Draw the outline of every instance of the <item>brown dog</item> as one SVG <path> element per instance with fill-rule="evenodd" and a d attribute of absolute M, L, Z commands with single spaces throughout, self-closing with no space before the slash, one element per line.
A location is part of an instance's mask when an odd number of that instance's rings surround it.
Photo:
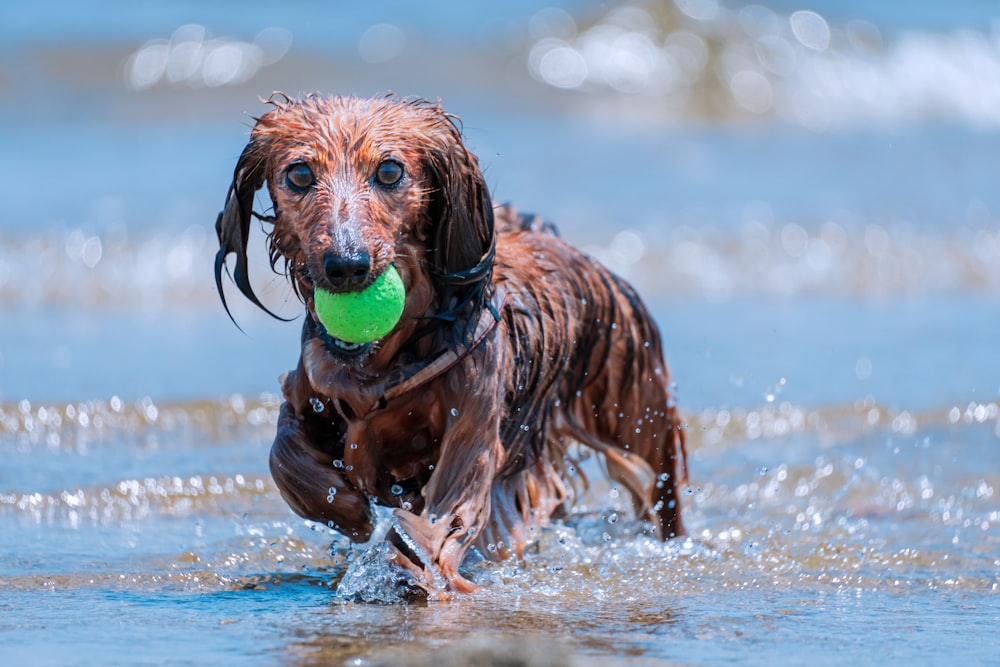
<path fill-rule="evenodd" d="M 227 255 L 236 254 L 234 281 L 244 295 L 263 309 L 247 279 L 247 240 L 252 215 L 274 225 L 268 236 L 272 266 L 283 266 L 307 308 L 299 366 L 283 380 L 284 400 L 270 462 L 272 474 L 284 498 L 300 516 L 326 523 L 356 541 L 367 541 L 373 530 L 372 502 L 397 508 L 387 542 L 409 585 L 437 596 L 476 590 L 457 570 L 473 545 L 490 559 L 521 555 L 533 532 L 567 501 L 567 447 L 575 441 L 602 454 L 610 475 L 630 490 L 638 515 L 649 519 L 663 539 L 683 533 L 678 488 L 686 476 L 684 432 L 668 389 L 669 379 L 657 328 L 632 287 L 555 236 L 555 230 L 506 206 L 494 209 L 475 156 L 464 146 L 457 120 L 432 103 L 391 98 L 281 98 L 258 120 L 239 160 L 217 228 L 220 244 L 215 270 L 220 296 Z M 315 315 L 312 297 L 315 286 L 337 293 L 365 289 L 391 264 L 398 269 L 407 293 L 402 319 L 388 335 L 375 342 L 356 346 L 330 337 Z M 267 183 L 274 215 L 252 213 L 254 194 Z"/>

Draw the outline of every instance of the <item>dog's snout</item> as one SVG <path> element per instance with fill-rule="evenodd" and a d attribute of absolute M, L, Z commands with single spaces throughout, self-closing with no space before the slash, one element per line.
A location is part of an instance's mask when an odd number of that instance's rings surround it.
<path fill-rule="evenodd" d="M 349 289 L 363 286 L 367 281 L 371 265 L 370 255 L 363 250 L 345 254 L 330 252 L 325 255 L 323 261 L 323 268 L 327 278 L 333 288 Z"/>

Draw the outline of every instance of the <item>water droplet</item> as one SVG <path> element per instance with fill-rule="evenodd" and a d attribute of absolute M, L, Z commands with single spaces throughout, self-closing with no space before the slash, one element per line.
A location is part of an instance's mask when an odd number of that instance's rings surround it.
<path fill-rule="evenodd" d="M 399 484 L 393 484 L 390 488 L 390 492 L 395 496 L 401 496 L 404 492 L 403 487 Z"/>
<path fill-rule="evenodd" d="M 761 466 L 758 471 L 759 475 L 763 476 L 767 474 L 768 470 L 767 466 Z"/>
<path fill-rule="evenodd" d="M 350 449 L 355 450 L 359 449 L 358 448 L 358 443 L 351 443 L 350 445 Z"/>
<path fill-rule="evenodd" d="M 617 513 L 612 513 L 607 516 L 607 519 L 608 523 L 613 524 L 617 523 L 619 517 Z"/>
<path fill-rule="evenodd" d="M 607 542 L 611 542 L 612 538 L 610 534 L 606 532 L 605 531 L 602 535 L 602 537 L 603 541 Z"/>
<path fill-rule="evenodd" d="M 310 397 L 309 401 L 312 408 L 316 413 L 322 413 L 324 410 L 324 405 L 322 401 L 316 397 Z"/>
<path fill-rule="evenodd" d="M 331 497 L 332 496 L 336 495 L 337 491 L 337 487 L 331 487 L 328 489 L 328 493 Z"/>
<path fill-rule="evenodd" d="M 401 504 L 401 508 L 408 511 L 413 509 L 412 508 L 412 503 L 409 501 L 405 501 Z"/>
<path fill-rule="evenodd" d="M 452 408 L 450 411 L 450 412 L 453 417 L 457 417 L 459 414 L 459 410 L 456 408 Z"/>
<path fill-rule="evenodd" d="M 340 459 L 334 459 L 332 463 L 333 467 L 339 469 L 343 468 L 344 465 L 342 460 Z"/>

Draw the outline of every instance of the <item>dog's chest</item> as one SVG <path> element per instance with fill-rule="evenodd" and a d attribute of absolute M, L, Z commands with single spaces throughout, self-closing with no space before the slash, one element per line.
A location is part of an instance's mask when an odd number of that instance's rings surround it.
<path fill-rule="evenodd" d="M 431 476 L 437 459 L 441 434 L 428 414 L 410 410 L 378 412 L 362 420 L 349 422 L 345 435 L 343 461 L 345 472 L 352 483 L 367 494 L 375 496 L 385 504 L 400 506 L 408 501 L 412 504 L 415 500 L 412 496 L 419 496 L 419 490 Z"/>

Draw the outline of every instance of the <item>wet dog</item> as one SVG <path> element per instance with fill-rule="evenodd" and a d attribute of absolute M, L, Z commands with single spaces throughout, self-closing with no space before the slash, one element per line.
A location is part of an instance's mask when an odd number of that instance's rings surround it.
<path fill-rule="evenodd" d="M 678 489 L 686 477 L 685 433 L 669 391 L 670 380 L 656 325 L 630 285 L 560 239 L 553 228 L 506 205 L 495 209 L 475 156 L 464 146 L 458 121 L 435 104 L 419 100 L 275 96 L 255 124 L 218 219 L 217 285 L 225 305 L 222 280 L 228 256 L 235 254 L 234 281 L 244 295 L 263 309 L 248 280 L 247 240 L 253 216 L 266 222 L 272 267 L 284 270 L 306 308 L 299 365 L 283 379 L 284 401 L 270 458 L 271 472 L 285 500 L 301 516 L 326 523 L 356 541 L 367 541 L 373 532 L 372 502 L 396 508 L 386 542 L 407 585 L 439 597 L 477 589 L 458 571 L 470 547 L 495 560 L 522 553 L 532 534 L 568 501 L 568 449 L 574 442 L 602 454 L 609 475 L 629 489 L 638 515 L 647 518 L 663 539 L 683 533 Z M 390 334 L 370 344 L 347 343 L 329 335 L 315 313 L 313 294 L 318 287 L 335 293 L 363 290 L 391 264 L 398 270 L 407 293 L 402 317 Z M 252 212 L 254 196 L 266 183 L 274 207 L 271 216 Z"/>

